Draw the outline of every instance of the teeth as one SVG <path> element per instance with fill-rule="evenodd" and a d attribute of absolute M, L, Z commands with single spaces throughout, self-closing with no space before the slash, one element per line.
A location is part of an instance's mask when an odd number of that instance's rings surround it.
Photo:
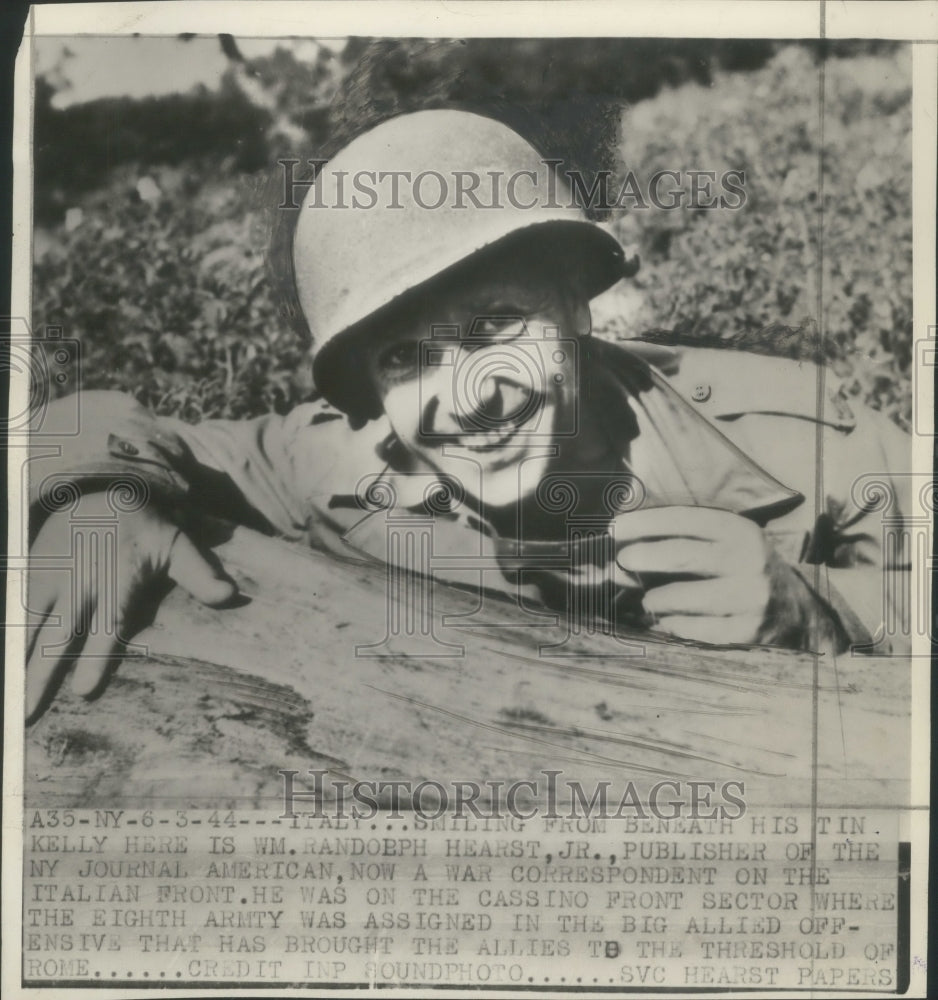
<path fill-rule="evenodd" d="M 514 437 L 517 429 L 513 428 L 508 432 L 495 432 L 477 433 L 465 439 L 466 445 L 470 450 L 477 451 L 489 450 L 499 446 L 505 443 Z"/>

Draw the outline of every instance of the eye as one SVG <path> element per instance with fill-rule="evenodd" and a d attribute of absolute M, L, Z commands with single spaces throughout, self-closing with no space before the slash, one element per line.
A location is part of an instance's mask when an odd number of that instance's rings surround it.
<path fill-rule="evenodd" d="M 393 345 L 384 350 L 378 357 L 378 368 L 381 376 L 390 380 L 397 381 L 416 376 L 419 364 L 419 343 L 415 341 L 405 341 Z"/>
<path fill-rule="evenodd" d="M 517 309 L 499 309 L 477 316 L 471 327 L 470 335 L 463 344 L 464 349 L 471 350 L 497 339 L 501 343 L 507 338 L 499 335 L 511 331 L 511 327 L 518 327 L 515 335 L 520 336 L 523 331 L 523 316 Z M 513 336 L 506 339 L 515 339 Z"/>
<path fill-rule="evenodd" d="M 485 334 L 498 332 L 510 325 L 513 319 L 503 316 L 485 316 L 478 319 L 474 328 L 476 332 Z"/>

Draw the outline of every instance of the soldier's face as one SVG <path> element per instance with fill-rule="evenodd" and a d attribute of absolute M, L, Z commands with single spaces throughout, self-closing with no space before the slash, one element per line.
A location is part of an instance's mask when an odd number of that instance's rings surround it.
<path fill-rule="evenodd" d="M 589 332 L 589 306 L 561 277 L 536 266 L 515 265 L 472 270 L 434 288 L 432 293 L 380 334 L 370 355 L 371 377 L 398 438 L 408 449 L 437 470 L 460 481 L 471 495 L 480 489 L 485 504 L 508 505 L 534 487 L 557 454 L 557 441 L 576 434 L 578 393 L 576 338 Z"/>

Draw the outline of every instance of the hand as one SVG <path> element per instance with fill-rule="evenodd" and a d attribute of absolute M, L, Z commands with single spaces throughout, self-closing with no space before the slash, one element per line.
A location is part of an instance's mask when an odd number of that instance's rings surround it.
<path fill-rule="evenodd" d="M 51 699 L 68 664 L 75 662 L 71 688 L 87 698 L 98 692 L 118 664 L 135 617 L 139 616 L 148 597 L 153 602 L 153 587 L 168 576 L 203 603 L 212 606 L 224 604 L 236 594 L 236 585 L 203 557 L 190 539 L 163 513 L 151 504 L 137 511 L 120 513 L 116 522 L 116 548 L 112 568 L 100 556 L 101 531 L 100 526 L 84 526 L 65 512 L 49 516 L 31 548 L 28 599 L 30 619 L 27 637 L 26 721 L 39 716 Z M 91 494 L 81 498 L 81 517 L 101 517 L 114 523 L 115 515 L 102 494 Z M 43 561 L 60 564 L 79 544 L 85 557 L 72 572 L 43 569 Z"/>
<path fill-rule="evenodd" d="M 692 640 L 716 644 L 756 642 L 763 623 L 771 591 L 768 563 L 769 551 L 760 528 L 748 519 L 734 513 L 710 508 L 678 506 L 638 510 L 620 515 L 614 522 L 617 565 L 634 579 L 624 578 L 623 584 L 634 587 L 637 575 L 645 592 L 642 607 L 656 619 L 652 628 Z"/>

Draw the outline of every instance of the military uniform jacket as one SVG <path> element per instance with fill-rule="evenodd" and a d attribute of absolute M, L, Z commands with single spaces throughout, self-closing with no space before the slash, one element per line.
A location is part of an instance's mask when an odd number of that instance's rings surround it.
<path fill-rule="evenodd" d="M 29 462 L 32 536 L 55 505 L 55 492 L 63 481 L 94 490 L 130 476 L 163 502 L 243 523 L 349 558 L 393 562 L 401 556 L 392 539 L 413 528 L 429 533 L 429 552 L 410 568 L 460 586 L 499 592 L 520 603 L 562 604 L 576 566 L 578 541 L 600 527 L 613 532 L 616 518 L 639 506 L 701 505 L 734 511 L 760 523 L 774 552 L 773 598 L 758 641 L 798 647 L 861 648 L 877 653 L 901 652 L 907 645 L 907 629 L 894 617 L 910 567 L 907 546 L 897 528 L 910 509 L 911 439 L 879 414 L 846 406 L 831 373 L 813 364 L 727 350 L 665 347 L 633 341 L 615 345 L 588 338 L 581 353 L 581 405 L 596 406 L 622 460 L 617 469 L 603 471 L 607 509 L 579 510 L 578 497 L 595 494 L 576 474 L 541 483 L 542 502 L 553 505 L 569 532 L 549 540 L 501 537 L 465 497 L 474 493 L 471 462 L 463 482 L 442 481 L 431 469 L 414 466 L 383 417 L 355 430 L 346 417 L 323 400 L 301 405 L 286 416 L 272 415 L 245 421 L 209 420 L 197 425 L 152 415 L 128 396 L 110 391 L 83 394 L 80 428 L 55 427 L 64 418 L 55 403 L 46 414 Z"/>

